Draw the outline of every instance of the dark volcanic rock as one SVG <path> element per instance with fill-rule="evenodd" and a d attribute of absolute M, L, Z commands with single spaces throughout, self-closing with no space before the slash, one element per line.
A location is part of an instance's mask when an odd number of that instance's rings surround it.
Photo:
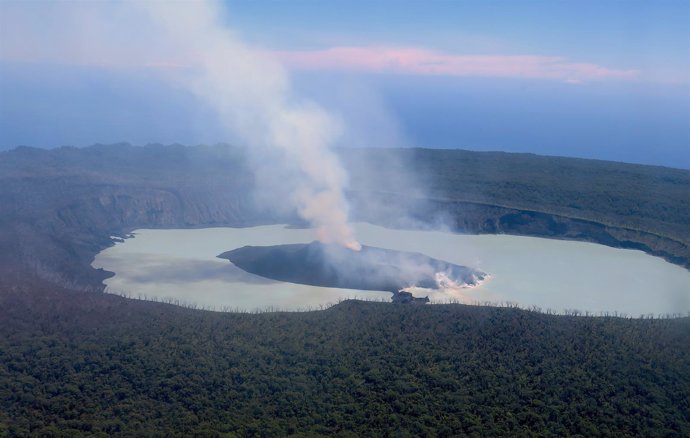
<path fill-rule="evenodd" d="M 486 274 L 480 271 L 431 258 L 422 254 L 398 251 L 365 246 L 358 252 L 336 245 L 313 242 L 309 244 L 292 244 L 262 247 L 254 246 L 247 246 L 223 253 L 218 257 L 227 259 L 240 268 L 256 275 L 276 280 L 309 285 L 366 290 L 382 290 L 394 292 L 410 286 L 437 288 L 436 274 L 441 273 L 460 285 L 472 285 L 484 278 Z"/>

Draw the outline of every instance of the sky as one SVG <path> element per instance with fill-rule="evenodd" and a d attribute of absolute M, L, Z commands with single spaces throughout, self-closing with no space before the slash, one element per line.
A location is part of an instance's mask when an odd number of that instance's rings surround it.
<path fill-rule="evenodd" d="M 220 2 L 214 9 L 218 24 L 255 51 L 282 64 L 297 95 L 311 99 L 339 117 L 347 128 L 339 143 L 344 146 L 425 147 L 497 150 L 602 159 L 690 168 L 690 2 L 686 1 L 294 1 L 232 1 Z M 123 142 L 192 144 L 240 141 L 229 132 L 221 114 L 180 84 L 179 78 L 197 67 L 194 55 L 176 48 L 180 42 L 162 40 L 140 13 L 109 2 L 26 2 L 0 1 L 0 150 L 22 145 L 41 147 Z"/>

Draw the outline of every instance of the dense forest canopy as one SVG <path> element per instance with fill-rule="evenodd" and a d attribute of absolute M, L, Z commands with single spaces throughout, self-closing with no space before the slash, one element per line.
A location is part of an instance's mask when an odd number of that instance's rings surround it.
<path fill-rule="evenodd" d="M 0 294 L 0 436 L 431 436 L 637 436 L 681 437 L 690 435 L 690 319 L 627 319 L 616 317 L 555 316 L 517 309 L 451 305 L 413 306 L 347 301 L 325 311 L 295 313 L 229 314 L 194 310 L 100 294 L 47 290 L 36 284 Z"/>

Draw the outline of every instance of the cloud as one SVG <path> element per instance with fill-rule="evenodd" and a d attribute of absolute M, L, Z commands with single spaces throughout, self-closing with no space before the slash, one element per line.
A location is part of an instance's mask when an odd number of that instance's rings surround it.
<path fill-rule="evenodd" d="M 211 46 L 207 52 L 212 52 L 220 38 L 238 41 L 233 31 L 217 23 L 219 4 L 211 1 L 188 3 L 176 3 L 174 7 L 163 7 L 157 2 L 119 2 L 26 4 L 10 2 L 0 3 L 0 61 L 45 62 L 98 66 L 109 68 L 145 67 L 163 70 L 193 69 L 207 62 L 202 51 L 182 39 L 171 42 L 169 33 L 156 32 L 146 14 L 134 12 L 165 10 L 174 12 L 166 17 L 168 22 L 177 21 L 186 29 L 204 29 L 205 33 L 186 37 L 199 41 L 206 40 Z M 276 59 L 290 69 L 441 76 L 522 78 L 556 80 L 571 83 L 595 80 L 633 79 L 641 75 L 638 70 L 612 68 L 585 62 L 574 62 L 565 57 L 530 55 L 462 55 L 443 52 L 421 47 L 367 46 L 340 46 L 319 50 L 267 51 L 251 50 L 253 58 Z"/>
<path fill-rule="evenodd" d="M 322 50 L 274 52 L 277 57 L 290 68 L 298 70 L 330 70 L 375 73 L 450 76 L 523 78 L 558 80 L 571 82 L 576 81 L 610 79 L 634 79 L 640 73 L 636 70 L 625 70 L 609 68 L 590 63 L 574 63 L 563 57 L 528 55 L 454 55 L 422 48 L 388 47 L 334 47 Z"/>

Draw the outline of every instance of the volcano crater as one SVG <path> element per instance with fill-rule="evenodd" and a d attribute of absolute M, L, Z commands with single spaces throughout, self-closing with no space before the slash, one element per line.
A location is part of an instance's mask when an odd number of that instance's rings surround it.
<path fill-rule="evenodd" d="M 420 253 L 407 252 L 368 246 L 362 246 L 361 250 L 355 251 L 336 244 L 327 244 L 316 241 L 306 244 L 289 244 L 269 246 L 246 246 L 222 253 L 218 257 L 228 260 L 244 271 L 269 279 L 293 283 L 316 286 L 364 290 L 397 292 L 410 287 L 437 289 L 445 287 L 470 287 L 475 286 L 486 278 L 487 274 L 475 269 L 432 258 Z"/>

